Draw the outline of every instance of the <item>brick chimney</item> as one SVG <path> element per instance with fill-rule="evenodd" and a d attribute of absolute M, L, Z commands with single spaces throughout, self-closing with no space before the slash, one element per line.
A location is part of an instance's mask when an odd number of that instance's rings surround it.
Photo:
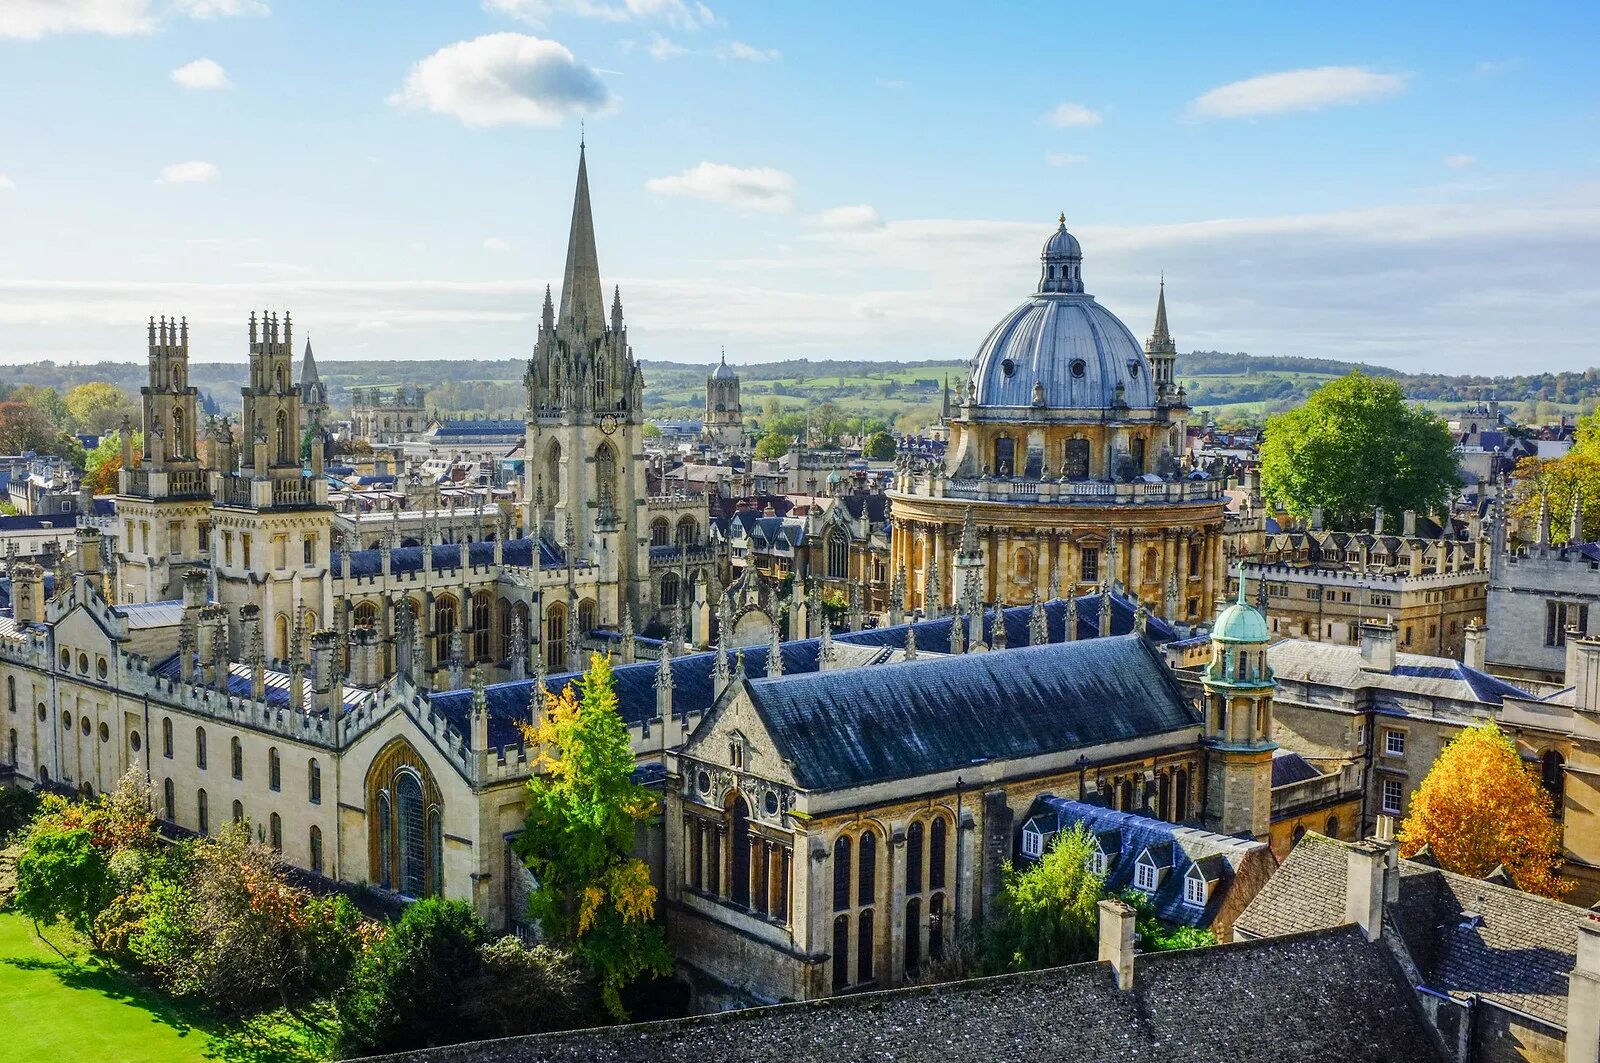
<path fill-rule="evenodd" d="M 1099 920 L 1099 961 L 1110 963 L 1116 975 L 1119 989 L 1126 991 L 1133 989 L 1135 928 L 1136 912 L 1132 907 L 1119 900 L 1109 899 L 1098 902 Z"/>
<path fill-rule="evenodd" d="M 1570 976 L 1567 1006 L 1566 1063 L 1591 1063 L 1600 1057 L 1600 914 L 1588 911 L 1579 921 L 1576 961 Z"/>
<path fill-rule="evenodd" d="M 1370 841 L 1357 843 L 1349 847 L 1347 854 L 1348 877 L 1345 910 L 1346 921 L 1354 923 L 1361 928 L 1368 941 L 1377 941 L 1381 937 L 1385 899 L 1385 878 L 1387 846 Z"/>
<path fill-rule="evenodd" d="M 1359 653 L 1362 668 L 1368 671 L 1392 673 L 1396 663 L 1398 628 L 1386 617 L 1384 621 L 1365 621 L 1361 624 Z"/>
<path fill-rule="evenodd" d="M 1479 618 L 1468 623 L 1464 630 L 1463 654 L 1462 658 L 1464 665 L 1480 671 L 1485 670 L 1487 628 Z"/>

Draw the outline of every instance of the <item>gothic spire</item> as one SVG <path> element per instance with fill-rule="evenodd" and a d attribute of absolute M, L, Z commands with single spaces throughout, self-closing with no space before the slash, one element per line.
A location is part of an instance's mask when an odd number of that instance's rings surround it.
<path fill-rule="evenodd" d="M 1174 342 L 1170 334 L 1164 292 L 1164 275 L 1158 289 L 1158 300 L 1153 331 L 1147 345 L 1147 351 L 1153 353 L 1165 351 L 1173 346 Z"/>
<path fill-rule="evenodd" d="M 321 385 L 320 378 L 313 354 L 311 343 L 308 336 L 306 341 L 300 377 L 302 392 L 309 393 L 307 389 Z"/>
<path fill-rule="evenodd" d="M 574 330 L 581 330 L 586 327 L 603 328 L 605 322 L 603 291 L 600 279 L 587 174 L 585 148 L 581 148 L 560 307 L 560 323 Z"/>

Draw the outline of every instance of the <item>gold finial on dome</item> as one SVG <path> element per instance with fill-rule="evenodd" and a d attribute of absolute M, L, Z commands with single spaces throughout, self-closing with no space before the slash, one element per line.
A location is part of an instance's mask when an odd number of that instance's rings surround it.
<path fill-rule="evenodd" d="M 1064 210 L 1059 216 L 1058 221 L 1061 227 L 1064 228 L 1065 222 Z"/>

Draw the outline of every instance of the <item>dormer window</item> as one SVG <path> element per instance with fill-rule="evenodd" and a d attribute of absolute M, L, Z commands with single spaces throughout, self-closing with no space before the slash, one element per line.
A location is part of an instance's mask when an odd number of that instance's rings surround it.
<path fill-rule="evenodd" d="M 1037 859 L 1042 858 L 1056 834 L 1054 830 L 1047 830 L 1043 822 L 1036 818 L 1028 821 L 1024 826 L 1021 839 L 1022 853 L 1026 858 Z"/>
<path fill-rule="evenodd" d="M 1092 874 L 1099 877 L 1103 877 L 1107 874 L 1109 863 L 1107 855 L 1097 844 L 1089 856 L 1089 869 Z"/>
<path fill-rule="evenodd" d="M 1185 904 L 1198 907 L 1202 907 L 1207 903 L 1209 895 L 1209 884 L 1197 866 L 1192 866 L 1185 877 L 1184 886 L 1184 900 Z"/>
<path fill-rule="evenodd" d="M 1153 893 L 1158 885 L 1158 872 L 1154 865 L 1148 862 L 1147 857 L 1142 854 L 1135 868 L 1135 888 L 1148 893 Z"/>

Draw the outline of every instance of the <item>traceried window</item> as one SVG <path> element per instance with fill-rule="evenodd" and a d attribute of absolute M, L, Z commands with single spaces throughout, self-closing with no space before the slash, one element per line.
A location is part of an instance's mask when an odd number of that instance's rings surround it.
<path fill-rule="evenodd" d="M 848 560 L 849 550 L 847 536 L 841 531 L 836 529 L 829 534 L 827 541 L 827 555 L 828 577 L 832 579 L 843 579 L 848 577 Z"/>
<path fill-rule="evenodd" d="M 424 816 L 421 783 L 412 772 L 400 772 L 396 787 L 398 812 L 399 874 L 399 891 L 408 896 L 420 897 L 425 895 L 425 857 Z"/>

